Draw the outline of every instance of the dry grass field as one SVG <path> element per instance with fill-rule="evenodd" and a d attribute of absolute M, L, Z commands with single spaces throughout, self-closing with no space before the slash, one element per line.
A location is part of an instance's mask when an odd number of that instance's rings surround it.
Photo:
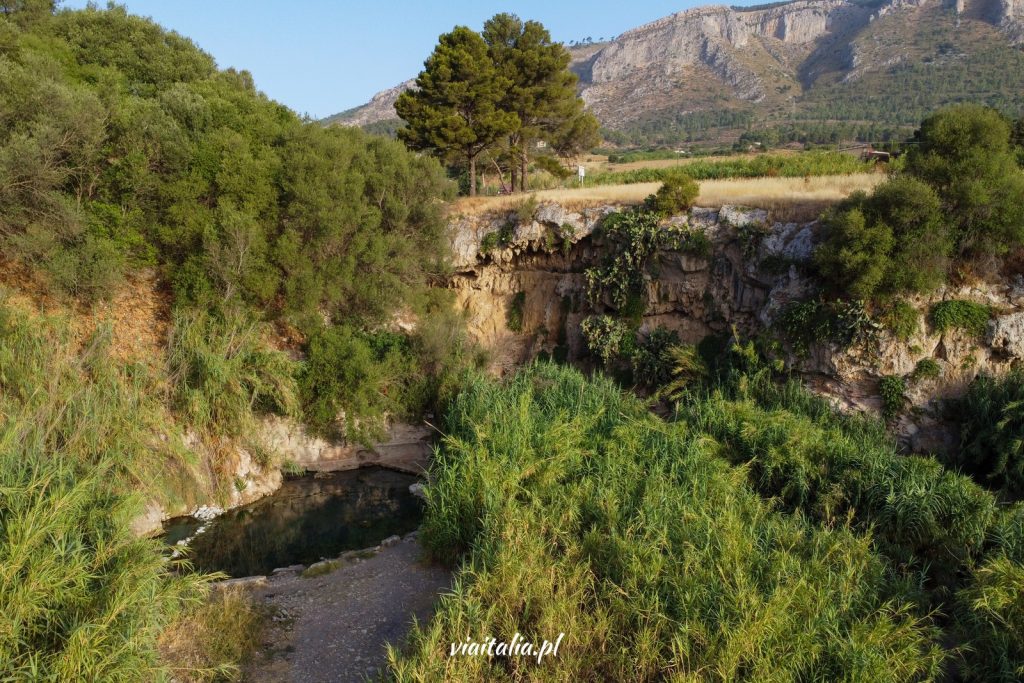
<path fill-rule="evenodd" d="M 700 181 L 700 193 L 696 205 L 715 208 L 727 203 L 768 209 L 775 220 L 808 220 L 816 216 L 826 207 L 844 198 L 856 190 L 869 190 L 884 179 L 885 175 L 867 173 L 850 175 L 797 178 L 759 178 Z M 660 183 L 656 182 L 536 191 L 529 194 L 539 202 L 556 202 L 570 208 L 581 208 L 606 204 L 638 204 L 659 188 Z M 524 195 L 507 195 L 494 197 L 460 198 L 453 203 L 452 212 L 456 214 L 476 214 L 489 211 L 514 208 L 524 201 Z"/>

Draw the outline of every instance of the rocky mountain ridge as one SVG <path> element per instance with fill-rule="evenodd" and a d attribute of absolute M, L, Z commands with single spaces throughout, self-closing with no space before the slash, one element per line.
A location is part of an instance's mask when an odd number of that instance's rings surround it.
<path fill-rule="evenodd" d="M 855 102 L 894 85 L 901 64 L 928 65 L 930 73 L 916 74 L 923 95 L 941 103 L 976 77 L 984 79 L 985 61 L 992 61 L 991 50 L 998 47 L 998 61 L 1015 64 L 1022 51 L 1011 46 L 1024 42 L 1024 0 L 796 0 L 752 7 L 709 6 L 683 11 L 627 31 L 608 43 L 569 48 L 574 58 L 571 68 L 580 76 L 580 95 L 606 128 L 617 129 L 653 119 L 705 113 L 713 118 L 722 111 L 742 111 L 754 120 L 794 120 L 822 115 L 819 110 L 843 99 L 847 90 Z M 332 124 L 361 125 L 394 118 L 393 101 L 411 82 L 377 94 L 370 103 L 328 119 Z M 997 83 L 970 84 L 976 99 L 1003 98 L 1024 107 L 1024 98 L 1005 93 Z M 867 87 L 867 96 L 847 86 L 872 72 L 882 81 Z M 953 68 L 968 72 L 958 84 L 941 72 Z M 899 113 L 879 114 L 880 120 L 912 119 Z M 851 121 L 861 113 L 850 111 Z"/>

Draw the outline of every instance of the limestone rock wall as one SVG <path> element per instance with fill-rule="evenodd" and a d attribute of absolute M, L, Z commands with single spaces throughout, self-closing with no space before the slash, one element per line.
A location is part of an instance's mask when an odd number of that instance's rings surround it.
<path fill-rule="evenodd" d="M 542 353 L 577 361 L 587 355 L 579 323 L 596 310 L 587 302 L 584 270 L 600 261 L 604 250 L 598 226 L 612 206 L 573 212 L 554 205 L 544 205 L 528 221 L 519 221 L 515 214 L 458 218 L 451 225 L 457 271 L 449 282 L 468 321 L 470 336 L 493 353 L 492 371 L 501 374 Z M 943 288 L 929 296 L 910 300 L 920 313 L 918 328 L 909 341 L 900 341 L 882 329 L 876 349 L 842 349 L 826 344 L 814 345 L 806 356 L 789 355 L 787 360 L 811 388 L 827 396 L 845 410 L 879 411 L 877 384 L 882 375 L 910 376 L 921 359 L 931 358 L 942 368 L 939 378 L 908 381 L 908 397 L 915 408 L 896 426 L 911 447 L 927 451 L 949 446 L 950 436 L 935 427 L 943 400 L 959 395 L 979 372 L 1000 373 L 1024 357 L 1024 281 Z M 710 335 L 728 335 L 734 329 L 746 337 L 770 330 L 784 304 L 818 294 L 819 287 L 805 268 L 818 238 L 818 224 L 768 224 L 765 211 L 726 206 L 718 210 L 697 208 L 670 221 L 704 231 L 713 246 L 708 259 L 670 250 L 657 253 L 646 271 L 646 306 L 641 335 L 661 326 L 677 331 L 684 342 L 696 343 Z M 995 312 L 983 339 L 958 330 L 939 332 L 926 323 L 930 306 L 946 298 L 983 302 Z M 508 239 L 489 252 L 481 248 L 489 234 L 503 231 Z M 520 330 L 509 329 L 510 320 L 522 321 Z"/>

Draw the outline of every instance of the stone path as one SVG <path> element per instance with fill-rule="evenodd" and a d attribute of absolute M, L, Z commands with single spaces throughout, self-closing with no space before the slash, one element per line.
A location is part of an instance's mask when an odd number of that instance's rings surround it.
<path fill-rule="evenodd" d="M 254 595 L 270 606 L 274 614 L 274 624 L 265 637 L 263 651 L 245 671 L 244 680 L 259 683 L 337 683 L 375 678 L 386 668 L 385 643 L 402 644 L 414 617 L 422 622 L 430 618 L 437 597 L 450 588 L 452 576 L 447 569 L 421 561 L 421 548 L 414 533 L 396 543 L 382 547 L 377 551 L 351 552 L 343 555 L 338 568 L 316 577 L 304 577 L 296 573 L 279 574 L 253 587 Z"/>

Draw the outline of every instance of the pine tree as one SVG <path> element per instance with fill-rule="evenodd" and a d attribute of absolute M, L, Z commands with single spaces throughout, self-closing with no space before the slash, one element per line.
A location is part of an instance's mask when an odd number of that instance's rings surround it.
<path fill-rule="evenodd" d="M 527 190 L 527 171 L 531 146 L 539 140 L 549 142 L 558 151 L 572 153 L 597 142 L 597 121 L 583 110 L 583 101 L 576 95 L 577 76 L 568 69 L 571 57 L 562 44 L 553 42 L 549 33 L 540 22 L 520 20 L 516 15 L 501 12 L 486 22 L 482 34 L 498 73 L 512 82 L 500 105 L 504 110 L 516 113 L 520 125 L 509 134 L 509 147 L 518 158 L 520 190 Z"/>
<path fill-rule="evenodd" d="M 401 94 L 395 105 L 396 111 L 408 126 L 399 131 L 399 136 L 411 149 L 431 151 L 449 163 L 465 163 L 470 177 L 470 196 L 476 195 L 476 165 L 478 158 L 520 124 L 516 114 L 500 106 L 505 93 L 512 87 L 512 80 L 497 70 L 480 35 L 465 27 L 456 27 L 452 32 L 442 35 L 436 48 L 424 64 L 425 68 L 416 79 L 416 88 Z"/>

